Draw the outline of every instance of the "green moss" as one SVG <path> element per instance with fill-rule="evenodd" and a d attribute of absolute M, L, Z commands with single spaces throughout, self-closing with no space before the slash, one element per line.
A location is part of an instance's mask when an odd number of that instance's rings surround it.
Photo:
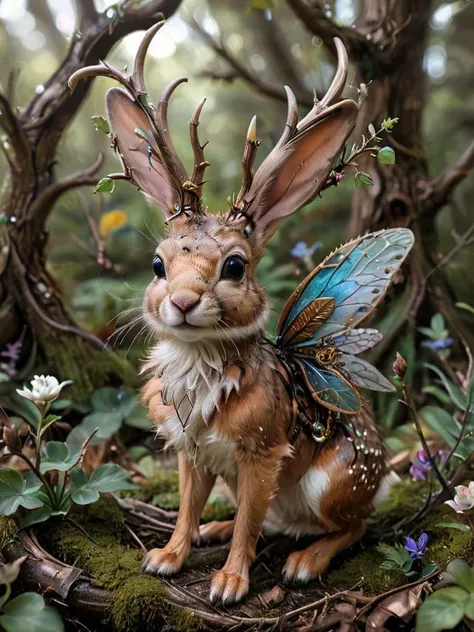
<path fill-rule="evenodd" d="M 0 519 L 0 552 L 2 552 L 6 547 L 12 543 L 18 531 L 18 528 L 15 522 L 12 518 L 3 515 Z"/>
<path fill-rule="evenodd" d="M 98 502 L 78 509 L 73 518 L 87 534 L 68 520 L 58 521 L 45 526 L 45 533 L 53 553 L 63 560 L 82 568 L 96 586 L 111 591 L 112 595 L 108 606 L 113 629 L 119 632 L 143 632 L 157 629 L 156 622 L 161 616 L 170 626 L 172 630 L 188 632 L 196 630 L 199 620 L 196 616 L 190 617 L 180 609 L 166 603 L 166 589 L 161 581 L 143 573 L 141 569 L 141 552 L 124 544 L 127 537 L 122 515 L 116 503 L 111 498 L 101 498 Z"/>
<path fill-rule="evenodd" d="M 169 623 L 173 629 L 185 632 L 196 632 L 202 628 L 203 628 L 203 622 L 193 611 L 182 608 L 175 608 L 174 612 L 168 618 Z"/>
<path fill-rule="evenodd" d="M 227 520 L 231 518 L 235 515 L 235 507 L 224 498 L 217 496 L 213 499 L 210 499 L 204 508 L 201 516 L 202 522 L 208 522 L 216 520 Z"/>
<path fill-rule="evenodd" d="M 474 561 L 474 541 L 470 532 L 465 532 L 457 529 L 447 528 L 436 526 L 441 522 L 451 522 L 455 521 L 453 510 L 446 505 L 442 504 L 432 509 L 423 519 L 420 523 L 417 529 L 416 535 L 426 532 L 429 536 L 429 540 L 427 550 L 427 556 L 429 560 L 434 562 L 443 570 L 452 559 L 462 559 L 471 565 Z"/>
<path fill-rule="evenodd" d="M 179 479 L 177 470 L 166 468 L 159 468 L 152 478 L 148 479 L 147 484 L 135 490 L 129 490 L 120 494 L 124 497 L 132 497 L 147 502 L 151 501 L 156 504 L 165 508 L 175 508 L 179 507 Z M 173 502 L 173 506 L 160 505 L 160 501 L 169 502 L 171 498 Z"/>
<path fill-rule="evenodd" d="M 377 523 L 382 520 L 393 521 L 397 522 L 416 513 L 421 507 L 429 492 L 429 486 L 426 482 L 420 481 L 413 481 L 409 478 L 405 478 L 391 488 L 388 499 L 378 507 L 376 511 L 371 518 L 371 522 Z"/>
<path fill-rule="evenodd" d="M 169 492 L 161 492 L 154 495 L 151 502 L 155 505 L 164 509 L 173 510 L 178 510 L 180 503 L 180 497 L 178 491 L 174 492 L 167 491 Z"/>
<path fill-rule="evenodd" d="M 327 579 L 329 585 L 342 589 L 350 588 L 358 583 L 363 578 L 362 588 L 366 596 L 374 596 L 405 584 L 407 580 L 404 574 L 400 571 L 390 571 L 379 568 L 385 558 L 375 547 L 361 552 L 357 554 L 348 561 L 341 567 L 329 572 Z"/>

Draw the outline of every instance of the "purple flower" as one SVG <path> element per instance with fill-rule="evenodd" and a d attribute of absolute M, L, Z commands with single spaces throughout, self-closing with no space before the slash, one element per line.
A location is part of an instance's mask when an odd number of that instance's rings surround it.
<path fill-rule="evenodd" d="M 454 341 L 452 337 L 439 340 L 425 340 L 421 342 L 421 346 L 427 348 L 431 349 L 433 351 L 437 351 L 446 349 L 450 347 Z"/>
<path fill-rule="evenodd" d="M 345 174 L 342 172 L 336 172 L 335 175 L 336 183 L 339 184 L 344 178 Z"/>
<path fill-rule="evenodd" d="M 312 256 L 316 250 L 323 246 L 321 242 L 316 242 L 310 247 L 303 241 L 298 241 L 295 245 L 290 252 L 294 257 L 301 259 Z"/>
<path fill-rule="evenodd" d="M 23 343 L 24 342 L 20 339 L 13 343 L 7 343 L 6 350 L 0 352 L 0 356 L 11 359 L 12 361 L 16 362 L 20 359 Z"/>
<path fill-rule="evenodd" d="M 409 471 L 413 480 L 424 481 L 426 480 L 428 475 L 433 468 L 431 463 L 424 451 L 425 450 L 418 450 L 416 460 L 413 461 Z M 434 459 L 437 459 L 442 464 L 446 463 L 447 453 L 443 450 L 439 450 L 435 456 L 434 454 Z"/>
<path fill-rule="evenodd" d="M 428 536 L 426 533 L 422 533 L 416 541 L 409 537 L 405 537 L 406 543 L 404 548 L 408 551 L 412 559 L 418 559 L 424 556 L 426 548 L 428 541 Z"/>

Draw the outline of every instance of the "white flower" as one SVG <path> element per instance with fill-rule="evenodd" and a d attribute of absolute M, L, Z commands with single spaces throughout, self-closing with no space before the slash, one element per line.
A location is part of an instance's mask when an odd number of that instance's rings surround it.
<path fill-rule="evenodd" d="M 31 390 L 25 387 L 21 390 L 17 389 L 17 393 L 21 396 L 33 402 L 37 405 L 43 405 L 56 399 L 57 399 L 63 387 L 72 383 L 71 380 L 64 381 L 60 384 L 56 377 L 52 376 L 36 375 L 32 381 L 31 379 Z"/>
<path fill-rule="evenodd" d="M 473 508 L 474 506 L 474 481 L 470 481 L 469 486 L 460 485 L 455 487 L 455 492 L 454 500 L 444 501 L 448 505 L 458 513 L 463 513 Z"/>

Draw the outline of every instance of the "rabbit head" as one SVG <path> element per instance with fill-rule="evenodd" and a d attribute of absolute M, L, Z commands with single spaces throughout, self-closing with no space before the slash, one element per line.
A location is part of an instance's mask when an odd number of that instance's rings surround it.
<path fill-rule="evenodd" d="M 185 79 L 176 79 L 163 92 L 155 109 L 149 102 L 143 79 L 144 59 L 151 40 L 160 27 L 161 22 L 147 32 L 138 51 L 133 72 L 130 77 L 105 63 L 78 71 L 70 80 L 71 88 L 84 76 L 103 75 L 117 79 L 124 87 L 109 89 L 106 100 L 109 121 L 114 134 L 114 142 L 125 172 L 111 176 L 130 180 L 162 209 L 168 230 L 166 238 L 158 245 L 153 260 L 154 279 L 146 291 L 144 305 L 146 317 L 155 330 L 188 341 L 207 339 L 235 340 L 252 337 L 263 328 L 268 309 L 265 294 L 256 279 L 256 266 L 264 251 L 264 246 L 282 220 L 313 199 L 327 183 L 333 165 L 356 123 L 358 108 L 352 100 L 339 100 L 347 77 L 347 54 L 341 41 L 337 39 L 338 69 L 333 82 L 325 95 L 302 120 L 298 121 L 298 107 L 293 92 L 286 86 L 288 112 L 283 134 L 275 147 L 254 173 L 252 168 L 258 146 L 255 117 L 251 122 L 247 136 L 243 158 L 243 180 L 241 190 L 226 213 L 213 213 L 203 205 L 202 190 L 205 169 L 208 165 L 197 132 L 199 118 L 205 99 L 200 102 L 190 122 L 190 134 L 194 157 L 194 169 L 190 178 L 174 149 L 168 128 L 167 113 L 169 97 Z"/>

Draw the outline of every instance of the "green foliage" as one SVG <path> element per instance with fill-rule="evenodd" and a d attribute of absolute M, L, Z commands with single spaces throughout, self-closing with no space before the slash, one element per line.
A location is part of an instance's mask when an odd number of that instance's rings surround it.
<path fill-rule="evenodd" d="M 45 604 L 44 598 L 39 594 L 30 592 L 24 593 L 10 600 L 11 585 L 17 578 L 22 564 L 27 558 L 23 557 L 10 564 L 5 564 L 0 567 L 0 585 L 5 585 L 5 592 L 0 598 L 0 628 L 6 632 L 43 632 L 64 632 L 64 625 L 58 612 Z"/>
<path fill-rule="evenodd" d="M 396 157 L 395 156 L 395 152 L 389 145 L 384 147 L 380 148 L 377 154 L 377 159 L 379 163 L 387 165 L 391 165 L 395 164 Z"/>
<path fill-rule="evenodd" d="M 110 127 L 108 121 L 102 116 L 97 115 L 92 117 L 93 123 L 94 121 L 95 130 L 106 134 L 110 134 Z"/>
<path fill-rule="evenodd" d="M 115 186 L 115 182 L 112 178 L 108 177 L 104 177 L 99 181 L 94 189 L 93 193 L 113 193 Z"/>
<path fill-rule="evenodd" d="M 117 432 L 124 423 L 133 427 L 146 430 L 152 425 L 145 408 L 140 402 L 135 392 L 111 387 L 105 387 L 93 392 L 91 400 L 92 412 L 83 418 L 82 422 L 72 430 L 67 439 L 67 443 L 70 448 L 77 450 L 90 435 L 97 429 L 97 431 L 90 441 L 92 445 L 97 445 Z"/>
<path fill-rule="evenodd" d="M 453 560 L 448 565 L 443 577 L 444 582 L 455 585 L 445 588 L 440 588 L 428 597 L 418 611 L 416 623 L 416 632 L 437 632 L 442 630 L 455 628 L 465 617 L 469 619 L 474 618 L 474 569 L 461 560 Z"/>
<path fill-rule="evenodd" d="M 20 472 L 10 469 L 0 471 L 0 516 L 8 516 L 14 514 L 20 506 L 29 509 L 34 509 L 42 506 L 43 503 L 34 495 L 38 490 L 40 486 L 27 487 L 27 482 Z"/>
<path fill-rule="evenodd" d="M 373 186 L 374 182 L 373 183 L 373 178 L 368 173 L 361 171 L 356 171 L 355 175 L 354 177 L 356 182 L 365 186 Z"/>
<path fill-rule="evenodd" d="M 384 556 L 385 560 L 381 563 L 381 568 L 388 570 L 401 570 L 405 575 L 409 576 L 414 574 L 411 569 L 414 561 L 410 556 L 408 552 L 401 544 L 389 545 L 382 543 L 377 547 L 380 553 Z"/>
<path fill-rule="evenodd" d="M 111 463 L 107 463 L 100 466 L 92 472 L 90 478 L 82 469 L 76 468 L 71 471 L 71 499 L 78 504 L 84 505 L 92 503 L 98 500 L 101 493 L 108 493 L 131 489 L 135 489 L 137 486 L 129 481 L 127 471 L 115 464 Z"/>

